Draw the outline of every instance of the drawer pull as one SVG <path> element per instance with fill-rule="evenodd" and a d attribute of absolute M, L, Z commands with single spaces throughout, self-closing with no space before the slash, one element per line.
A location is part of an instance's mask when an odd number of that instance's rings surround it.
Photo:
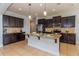
<path fill-rule="evenodd" d="M 40 40 L 40 36 L 36 36 L 38 37 L 38 40 Z"/>

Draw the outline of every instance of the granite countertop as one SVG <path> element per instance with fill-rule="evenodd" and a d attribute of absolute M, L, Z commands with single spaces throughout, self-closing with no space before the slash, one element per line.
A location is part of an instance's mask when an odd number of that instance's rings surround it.
<path fill-rule="evenodd" d="M 14 33 L 3 33 L 4 35 L 7 34 L 14 34 L 21 33 L 25 34 L 25 32 L 18 32 Z"/>
<path fill-rule="evenodd" d="M 40 33 L 27 33 L 28 35 L 35 36 L 43 37 L 48 38 L 58 39 L 63 35 L 56 33 L 52 34 L 48 34 Z"/>

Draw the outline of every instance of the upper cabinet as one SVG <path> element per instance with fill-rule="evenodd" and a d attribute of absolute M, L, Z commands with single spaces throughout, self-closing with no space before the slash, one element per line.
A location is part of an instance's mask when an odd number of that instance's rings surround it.
<path fill-rule="evenodd" d="M 23 22 L 24 20 L 23 19 L 19 19 L 19 23 L 18 21 L 19 25 L 19 27 L 23 27 Z"/>
<path fill-rule="evenodd" d="M 4 15 L 3 18 L 3 26 L 6 27 L 23 27 L 23 22 L 24 20 L 23 19 L 10 16 Z"/>
<path fill-rule="evenodd" d="M 53 23 L 61 23 L 61 16 L 56 16 L 54 17 L 53 18 Z"/>
<path fill-rule="evenodd" d="M 70 16 L 66 17 L 62 17 L 61 22 L 61 27 L 64 28 L 68 28 L 75 27 L 75 16 Z"/>
<path fill-rule="evenodd" d="M 53 18 L 53 27 L 61 27 L 61 16 L 56 16 L 54 17 Z"/>
<path fill-rule="evenodd" d="M 68 28 L 75 27 L 75 16 L 68 16 L 66 17 L 56 16 L 54 17 L 52 18 L 54 19 L 40 19 L 38 20 L 38 24 L 43 24 L 45 28 L 46 27 L 52 27 L 50 28 L 57 27 Z"/>
<path fill-rule="evenodd" d="M 14 27 L 15 25 L 15 18 L 14 17 L 10 17 L 9 15 L 9 25 L 10 27 Z"/>
<path fill-rule="evenodd" d="M 39 19 L 38 22 L 38 24 L 42 24 L 46 27 L 52 27 L 51 23 L 52 25 L 53 23 L 53 19 Z"/>
<path fill-rule="evenodd" d="M 46 24 L 45 19 L 38 19 L 38 24 L 45 24 L 45 22 Z"/>
<path fill-rule="evenodd" d="M 3 26 L 7 26 L 5 27 L 9 26 L 9 18 L 11 17 L 4 15 L 3 18 Z"/>

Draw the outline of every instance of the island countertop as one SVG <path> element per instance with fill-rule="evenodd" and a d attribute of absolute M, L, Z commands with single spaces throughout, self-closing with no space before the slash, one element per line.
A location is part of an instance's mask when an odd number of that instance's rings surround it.
<path fill-rule="evenodd" d="M 62 35 L 58 33 L 49 34 L 39 33 L 34 32 L 32 33 L 26 33 L 26 35 L 28 35 L 35 36 L 48 38 L 59 39 Z"/>

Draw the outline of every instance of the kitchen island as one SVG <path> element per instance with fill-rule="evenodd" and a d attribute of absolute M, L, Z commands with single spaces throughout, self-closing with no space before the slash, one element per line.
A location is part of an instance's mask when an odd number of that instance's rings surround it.
<path fill-rule="evenodd" d="M 61 36 L 62 35 L 55 33 L 57 34 L 44 34 L 40 33 L 42 34 L 36 33 L 29 33 L 31 34 L 27 34 L 26 37 L 27 39 L 28 37 L 28 46 L 32 46 L 33 47 L 41 50 L 52 54 L 53 55 L 59 55 L 59 39 Z"/>

